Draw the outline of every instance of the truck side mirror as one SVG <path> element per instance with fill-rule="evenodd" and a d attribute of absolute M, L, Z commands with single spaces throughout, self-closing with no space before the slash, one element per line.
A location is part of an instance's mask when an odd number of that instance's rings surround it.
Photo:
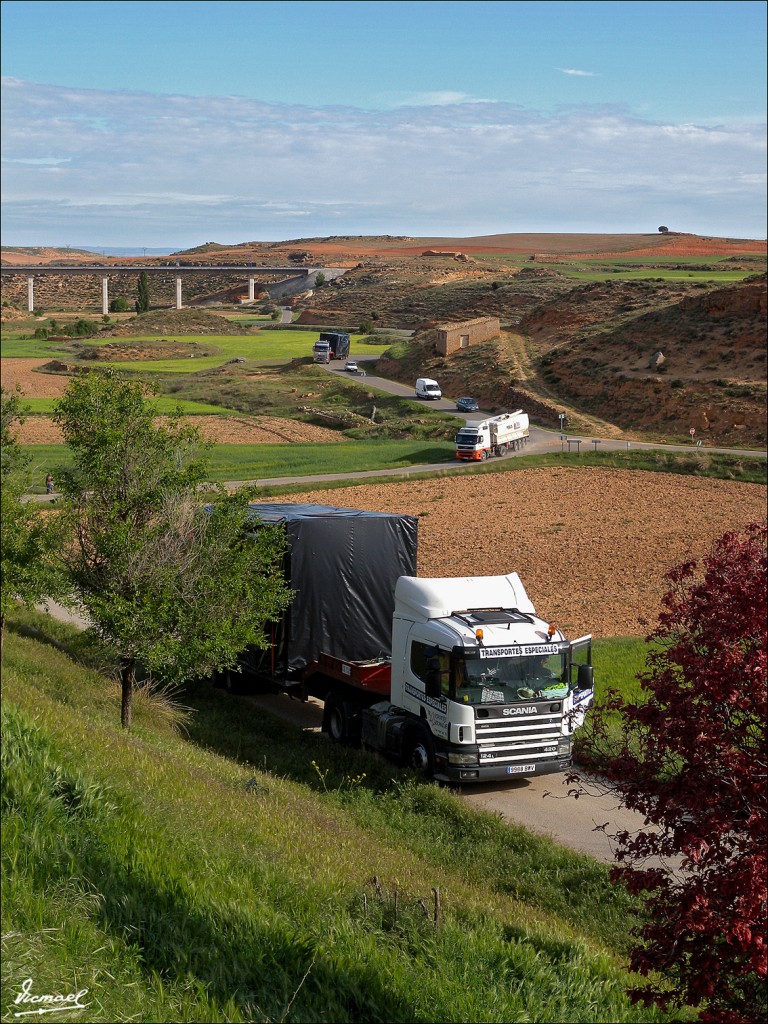
<path fill-rule="evenodd" d="M 594 688 L 594 671 L 592 665 L 582 664 L 578 666 L 577 682 L 576 689 L 578 691 L 590 690 Z"/>

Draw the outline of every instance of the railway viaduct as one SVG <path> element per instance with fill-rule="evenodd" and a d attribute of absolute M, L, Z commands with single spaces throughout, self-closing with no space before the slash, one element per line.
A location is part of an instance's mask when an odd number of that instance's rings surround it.
<path fill-rule="evenodd" d="M 14 276 L 27 276 L 27 307 L 31 313 L 34 308 L 34 278 L 41 276 L 92 276 L 101 278 L 102 313 L 106 315 L 109 311 L 109 278 L 116 275 L 139 275 L 143 270 L 149 276 L 175 276 L 175 307 L 180 310 L 183 306 L 182 281 L 184 276 L 199 274 L 211 275 L 217 274 L 248 279 L 248 301 L 254 301 L 256 277 L 281 277 L 276 283 L 264 284 L 263 289 L 274 299 L 311 289 L 319 272 L 329 281 L 344 274 L 347 269 L 335 267 L 310 267 L 304 268 L 290 267 L 227 265 L 188 266 L 182 265 L 122 265 L 118 266 L 88 265 L 71 266 L 39 265 L 14 266 L 4 265 L 0 267 L 0 279 L 5 280 Z"/>

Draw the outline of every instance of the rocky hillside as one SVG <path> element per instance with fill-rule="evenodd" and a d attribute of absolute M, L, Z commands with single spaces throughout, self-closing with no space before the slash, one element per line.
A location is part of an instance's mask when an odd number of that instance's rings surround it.
<path fill-rule="evenodd" d="M 705 442 L 720 445 L 766 445 L 766 288 L 764 279 L 704 292 L 670 290 L 662 302 L 656 293 L 650 310 L 645 287 L 598 285 L 575 291 L 565 302 L 547 305 L 535 311 L 522 323 L 536 351 L 540 379 L 549 391 L 562 396 L 584 412 L 598 415 L 628 430 L 648 431 L 680 439 L 693 427 Z"/>
<path fill-rule="evenodd" d="M 362 319 L 372 319 L 380 326 L 411 329 L 428 327 L 432 323 L 448 320 L 465 320 L 480 316 L 493 315 L 510 324 L 518 323 L 523 315 L 541 302 L 567 293 L 571 288 L 570 282 L 557 273 L 542 267 L 515 268 L 502 263 L 493 265 L 477 260 L 458 262 L 451 256 L 406 260 L 368 261 L 348 271 L 341 277 L 315 291 L 301 317 L 302 324 L 323 324 L 331 320 L 355 329 Z"/>

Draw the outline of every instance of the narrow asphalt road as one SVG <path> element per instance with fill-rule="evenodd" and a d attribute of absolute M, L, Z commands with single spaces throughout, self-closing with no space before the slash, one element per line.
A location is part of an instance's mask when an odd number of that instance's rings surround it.
<path fill-rule="evenodd" d="M 577 799 L 568 793 L 573 787 L 566 782 L 564 775 L 555 774 L 501 783 L 487 783 L 458 787 L 454 789 L 470 806 L 502 815 L 508 821 L 522 826 L 533 833 L 547 837 L 562 845 L 606 863 L 613 862 L 613 845 L 609 837 L 619 831 L 636 832 L 646 827 L 643 816 L 619 805 L 618 799 L 596 783 Z M 322 703 L 312 698 L 305 703 L 280 693 L 254 695 L 244 698 L 267 712 L 306 732 L 321 733 Z"/>
<path fill-rule="evenodd" d="M 551 775 L 498 783 L 470 785 L 454 789 L 470 806 L 502 815 L 507 821 L 520 825 L 534 833 L 545 836 L 564 846 L 607 863 L 613 861 L 613 849 L 609 836 L 621 830 L 636 831 L 644 827 L 643 816 L 620 807 L 616 798 L 605 793 L 596 793 L 576 799 L 568 794 L 569 786 L 562 775 Z M 323 705 L 313 697 L 304 702 L 282 693 L 260 693 L 232 699 L 244 699 L 271 715 L 303 731 L 321 734 Z M 37 607 L 53 617 L 82 629 L 87 626 L 87 618 L 77 610 L 67 609 L 52 600 Z"/>
<path fill-rule="evenodd" d="M 700 449 L 693 445 L 675 445 L 610 438 L 596 438 L 586 434 L 566 434 L 531 425 L 528 443 L 523 449 L 509 453 L 503 458 L 514 458 L 524 455 L 563 452 L 579 452 L 592 449 L 603 451 L 662 450 L 676 452 L 688 452 L 700 450 L 707 453 L 719 453 L 765 459 L 768 453 L 759 451 L 709 447 Z M 426 464 L 390 469 L 303 476 L 299 479 L 292 477 L 271 478 L 247 481 L 230 481 L 225 485 L 233 489 L 243 486 L 277 486 L 296 483 L 316 484 L 345 479 L 353 480 L 391 476 L 401 477 L 413 474 L 468 469 L 469 463 L 452 461 L 434 464 Z M 343 369 L 343 363 L 320 364 L 329 372 L 363 382 L 366 387 L 393 395 L 415 399 L 415 389 L 397 382 L 373 375 L 366 370 L 366 366 L 375 363 L 377 357 L 356 356 L 356 361 L 361 371 L 352 375 Z M 494 414 L 483 410 L 470 414 L 457 412 L 454 399 L 443 398 L 428 403 L 430 407 L 452 413 L 469 423 Z"/>

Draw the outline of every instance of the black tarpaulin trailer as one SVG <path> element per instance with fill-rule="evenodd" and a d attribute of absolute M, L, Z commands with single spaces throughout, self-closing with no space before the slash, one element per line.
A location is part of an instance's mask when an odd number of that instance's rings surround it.
<path fill-rule="evenodd" d="M 250 649 L 241 660 L 244 671 L 285 683 L 298 682 L 303 668 L 322 653 L 358 662 L 390 655 L 395 583 L 399 577 L 417 575 L 417 518 L 413 516 L 372 512 L 321 505 L 255 503 L 250 505 L 254 524 L 283 525 L 287 536 L 287 549 L 284 564 L 284 578 L 296 595 L 280 621 L 266 627 L 272 643 L 269 650 Z"/>

